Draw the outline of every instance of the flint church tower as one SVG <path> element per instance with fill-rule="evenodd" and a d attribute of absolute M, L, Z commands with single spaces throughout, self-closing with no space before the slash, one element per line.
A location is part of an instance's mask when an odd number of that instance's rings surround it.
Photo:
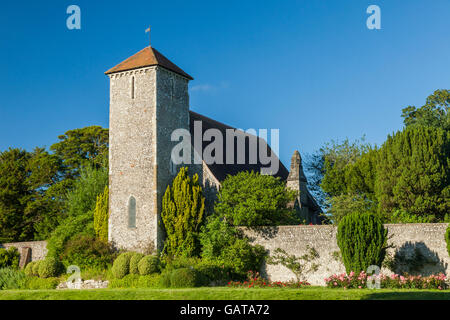
<path fill-rule="evenodd" d="M 143 251 L 150 247 L 161 248 L 162 241 L 158 223 L 162 196 L 167 186 L 177 173 L 171 161 L 171 149 L 177 142 L 171 142 L 171 131 L 180 128 L 189 129 L 189 106 L 188 83 L 192 78 L 152 47 L 147 47 L 106 72 L 110 80 L 109 181 L 110 197 L 109 240 L 114 246 L 131 250 Z"/>

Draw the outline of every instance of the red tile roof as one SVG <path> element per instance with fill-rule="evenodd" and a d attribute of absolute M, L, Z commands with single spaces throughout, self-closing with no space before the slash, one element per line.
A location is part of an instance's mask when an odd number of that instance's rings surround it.
<path fill-rule="evenodd" d="M 176 73 L 189 79 L 193 81 L 193 78 L 169 60 L 157 50 L 151 47 L 147 47 L 142 50 L 120 63 L 106 72 L 104 74 L 109 74 L 119 72 L 145 67 L 158 65 Z"/>

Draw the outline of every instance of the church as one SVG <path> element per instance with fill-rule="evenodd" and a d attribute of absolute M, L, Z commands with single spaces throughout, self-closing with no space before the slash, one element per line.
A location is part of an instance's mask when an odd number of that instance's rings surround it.
<path fill-rule="evenodd" d="M 176 175 L 180 165 L 175 164 L 172 158 L 172 151 L 177 143 L 170 138 L 175 130 L 183 129 L 194 136 L 195 123 L 200 123 L 202 135 L 211 128 L 224 134 L 234 128 L 190 110 L 188 84 L 193 78 L 150 45 L 104 73 L 110 79 L 109 158 L 109 186 L 110 194 L 109 241 L 116 247 L 130 250 L 143 251 L 150 247 L 162 249 L 163 241 L 163 233 L 160 223 L 161 202 L 166 189 Z M 266 165 L 259 157 L 254 161 L 250 161 L 250 134 L 245 134 L 245 154 L 241 157 L 246 161 L 236 161 L 232 164 L 202 162 L 188 164 L 190 175 L 197 173 L 203 186 L 207 209 L 212 207 L 221 182 L 229 175 L 234 175 L 242 171 L 262 172 Z M 277 162 L 278 171 L 273 174 L 285 181 L 287 187 L 299 192 L 299 196 L 293 205 L 301 218 L 308 223 L 319 224 L 321 210 L 307 188 L 307 181 L 303 171 L 301 155 L 296 150 L 293 155 L 289 172 L 261 137 L 252 137 L 258 140 L 259 145 L 266 144 L 268 150 Z M 208 144 L 203 142 L 199 145 L 192 143 L 194 153 L 202 155 Z M 233 144 L 231 157 L 236 159 L 238 153 Z"/>

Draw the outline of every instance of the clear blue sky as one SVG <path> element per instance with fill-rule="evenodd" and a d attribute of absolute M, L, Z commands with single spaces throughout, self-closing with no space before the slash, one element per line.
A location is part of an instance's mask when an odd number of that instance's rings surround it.
<path fill-rule="evenodd" d="M 30 150 L 37 146 L 51 146 L 67 130 L 92 125 L 108 126 L 109 83 L 103 72 L 148 45 L 148 38 L 144 31 L 148 25 L 152 25 L 152 45 L 196 79 L 190 85 L 191 109 L 222 122 L 241 128 L 280 128 L 280 156 L 287 167 L 294 148 L 303 153 L 312 152 L 331 139 L 358 138 L 365 134 L 368 142 L 381 144 L 388 134 L 402 127 L 401 109 L 408 105 L 422 105 L 427 95 L 440 88 L 450 88 L 450 0 L 424 0 L 270 1 L 97 1 L 72 0 L 68 1 L 3 1 L 0 9 L 0 150 L 18 146 Z M 382 30 L 368 30 L 366 26 L 366 8 L 372 4 L 380 5 Z M 71 3 L 81 7 L 81 30 L 67 30 L 66 25 L 66 9 Z"/>

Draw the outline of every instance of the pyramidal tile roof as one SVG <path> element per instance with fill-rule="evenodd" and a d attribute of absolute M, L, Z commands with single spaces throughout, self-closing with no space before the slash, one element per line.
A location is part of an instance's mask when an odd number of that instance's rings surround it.
<path fill-rule="evenodd" d="M 105 72 L 105 74 L 110 74 L 144 67 L 155 66 L 157 65 L 174 72 L 190 80 L 193 80 L 193 78 L 169 60 L 163 55 L 153 47 L 150 46 L 143 49 L 137 53 Z"/>

